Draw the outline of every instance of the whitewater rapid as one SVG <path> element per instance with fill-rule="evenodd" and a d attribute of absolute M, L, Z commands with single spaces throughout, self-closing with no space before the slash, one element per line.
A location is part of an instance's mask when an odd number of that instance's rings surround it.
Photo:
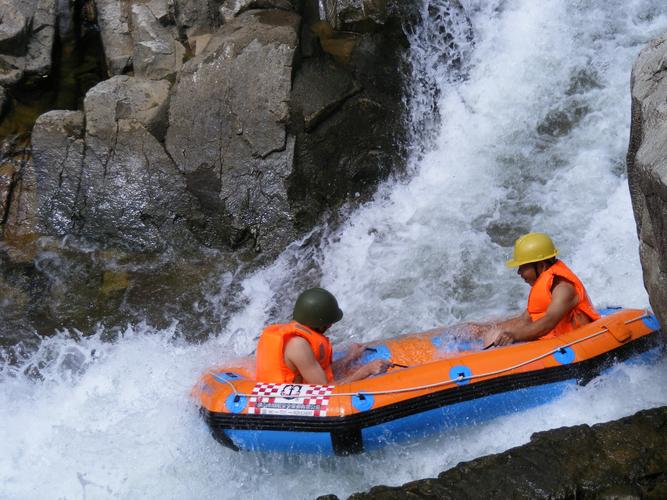
<path fill-rule="evenodd" d="M 336 293 L 346 316 L 331 332 L 335 342 L 365 341 L 456 322 L 502 316 L 521 309 L 527 293 L 526 285 L 503 265 L 518 231 L 541 230 L 551 234 L 567 263 L 582 277 L 596 305 L 648 306 L 636 249 L 638 245 L 624 168 L 630 121 L 629 83 L 631 66 L 645 43 L 667 29 L 667 11 L 662 0 L 471 0 L 462 2 L 471 20 L 475 46 L 459 41 L 464 64 L 457 74 L 431 54 L 444 49 L 435 29 L 411 34 L 416 67 L 439 88 L 437 126 L 425 144 L 417 144 L 409 178 L 384 184 L 373 201 L 348 213 L 347 222 L 335 229 L 318 228 L 326 235 L 317 249 L 296 243 L 273 264 L 244 280 L 237 304 L 244 304 L 224 327 L 213 325 L 209 340 L 195 346 L 181 337 L 176 316 L 172 328 L 156 330 L 147 325 L 128 326 L 110 342 L 108 331 L 82 332 L 63 331 L 42 340 L 38 351 L 24 353 L 18 364 L 3 365 L 0 378 L 0 498 L 311 498 L 331 492 L 343 497 L 376 484 L 396 484 L 435 475 L 461 461 L 523 444 L 533 432 L 560 426 L 607 421 L 667 403 L 667 361 L 620 366 L 586 386 L 574 388 L 557 402 L 471 428 L 362 456 L 334 458 L 241 454 L 222 448 L 209 435 L 188 392 L 205 367 L 251 352 L 265 322 L 287 318 L 296 289 L 317 283 Z M 431 95 L 413 95 L 413 120 L 429 122 Z M 229 280 L 221 275 L 219 290 L 210 291 L 210 304 L 220 303 Z M 444 1 L 433 1 L 432 10 L 446 10 Z"/>

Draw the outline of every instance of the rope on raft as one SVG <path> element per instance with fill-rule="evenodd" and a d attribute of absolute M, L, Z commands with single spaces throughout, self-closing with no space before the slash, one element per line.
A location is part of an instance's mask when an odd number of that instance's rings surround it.
<path fill-rule="evenodd" d="M 609 332 L 608 328 L 603 328 L 602 330 L 560 346 L 541 355 L 512 366 L 493 371 L 469 376 L 459 375 L 458 377 L 425 385 L 395 389 L 387 390 L 380 390 L 372 391 L 368 390 L 342 393 L 332 393 L 326 397 L 349 397 L 371 395 L 385 395 L 424 390 L 449 384 L 454 383 L 497 375 L 520 368 L 562 351 L 566 348 L 591 339 L 603 334 Z M 235 396 L 240 397 L 261 397 L 256 394 L 240 393 L 230 380 L 223 379 L 231 388 Z M 637 317 L 623 322 L 627 325 L 651 316 L 649 312 L 645 311 L 643 315 Z M 214 372 L 209 372 L 212 376 Z M 217 377 L 216 380 L 221 381 Z"/>

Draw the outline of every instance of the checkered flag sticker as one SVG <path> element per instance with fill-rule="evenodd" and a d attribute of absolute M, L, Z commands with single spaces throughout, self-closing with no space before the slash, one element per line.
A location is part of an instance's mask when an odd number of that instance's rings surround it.
<path fill-rule="evenodd" d="M 302 384 L 291 384 L 257 383 L 253 388 L 248 407 L 248 414 L 280 415 L 313 416 L 317 417 L 326 416 L 330 397 L 334 387 L 329 386 Z"/>

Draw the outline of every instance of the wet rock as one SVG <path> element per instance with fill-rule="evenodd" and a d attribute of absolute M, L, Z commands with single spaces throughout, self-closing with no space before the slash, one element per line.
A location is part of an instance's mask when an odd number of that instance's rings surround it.
<path fill-rule="evenodd" d="M 56 111 L 40 117 L 33 132 L 34 172 L 39 179 L 38 202 L 41 226 L 45 234 L 52 236 L 72 235 L 106 246 L 141 252 L 161 251 L 174 247 L 185 251 L 197 243 L 185 225 L 192 208 L 192 200 L 186 189 L 185 179 L 179 172 L 159 141 L 164 133 L 170 84 L 166 81 L 141 80 L 122 75 L 102 82 L 89 91 L 84 102 L 85 129 L 83 133 L 83 113 Z"/>
<path fill-rule="evenodd" d="M 220 2 L 217 0 L 173 0 L 176 20 L 179 32 L 184 33 L 189 40 L 193 36 L 214 32 L 222 23 L 219 11 Z"/>
<path fill-rule="evenodd" d="M 0 55 L 0 85 L 7 87 L 11 87 L 20 81 L 23 76 L 24 60 L 19 57 Z"/>
<path fill-rule="evenodd" d="M 9 200 L 16 172 L 12 164 L 4 164 L 0 166 L 0 222 L 4 222 L 8 214 Z"/>
<path fill-rule="evenodd" d="M 651 305 L 662 325 L 667 325 L 667 105 L 667 34 L 663 34 L 642 50 L 632 70 L 632 112 L 631 135 L 627 158 L 628 179 L 640 243 L 640 252 L 645 286 L 648 291 Z"/>
<path fill-rule="evenodd" d="M 85 150 L 84 135 L 84 114 L 80 111 L 52 111 L 39 117 L 35 124 L 32 135 L 33 151 L 33 167 L 37 179 L 38 209 L 45 234 L 66 235 L 76 230 L 81 218 L 81 211 L 84 205 L 83 194 L 80 189 Z"/>
<path fill-rule="evenodd" d="M 97 19 L 100 30 L 109 76 L 124 74 L 131 66 L 134 47 L 129 25 L 130 14 L 129 9 L 129 3 L 125 0 L 96 0 Z"/>
<path fill-rule="evenodd" d="M 168 118 L 169 93 L 171 85 L 167 80 L 153 81 L 122 75 L 113 77 L 98 84 L 87 93 L 84 103 L 84 108 L 86 116 L 86 132 L 91 137 L 105 141 L 110 147 L 113 143 L 112 139 L 116 133 L 116 125 L 119 120 L 126 119 L 135 120 L 142 125 L 160 142 L 164 139 Z M 102 159 L 106 160 L 108 155 L 104 154 Z"/>
<path fill-rule="evenodd" d="M 351 74 L 327 58 L 314 58 L 304 61 L 294 81 L 291 97 L 294 109 L 298 109 L 303 115 L 304 128 L 309 133 L 321 122 L 330 116 L 344 104 L 346 100 L 363 90 L 361 85 L 352 78 Z"/>
<path fill-rule="evenodd" d="M 150 11 L 155 18 L 163 25 L 173 24 L 175 22 L 174 11 L 174 3 L 170 0 L 150 0 L 148 3 L 144 4 Z"/>
<path fill-rule="evenodd" d="M 183 67 L 171 103 L 166 147 L 179 168 L 188 177 L 188 187 L 201 203 L 203 217 L 198 228 L 199 237 L 209 245 L 237 248 L 246 244 L 272 255 L 283 248 L 294 236 L 286 190 L 284 184 L 292 169 L 294 140 L 287 136 L 286 127 L 292 66 L 296 48 L 300 16 L 283 10 L 256 10 L 244 13 L 220 29 L 209 42 L 205 52 L 191 60 Z"/>
<path fill-rule="evenodd" d="M 295 75 L 290 104 L 292 112 L 290 131 L 296 136 L 296 147 L 294 169 L 288 188 L 296 226 L 301 230 L 309 229 L 328 210 L 351 200 L 363 201 L 374 192 L 377 183 L 393 173 L 400 174 L 406 161 L 405 145 L 407 140 L 404 77 L 407 73 L 404 56 L 408 45 L 402 30 L 400 17 L 391 17 L 381 30 L 373 33 L 353 34 L 354 40 L 343 55 L 332 58 L 327 54 L 319 53 L 303 60 Z M 312 18 L 305 21 L 312 28 Z M 324 26 L 320 21 L 315 26 Z"/>
<path fill-rule="evenodd" d="M 224 0 L 220 8 L 220 13 L 225 23 L 226 22 L 230 22 L 233 18 L 246 11 L 254 9 L 271 9 L 298 10 L 299 4 L 300 4 L 299 0 Z"/>
<path fill-rule="evenodd" d="M 102 275 L 102 281 L 100 289 L 100 294 L 104 296 L 108 296 L 124 292 L 130 286 L 129 273 L 122 271 L 115 271 L 105 270 Z"/>
<path fill-rule="evenodd" d="M 5 110 L 8 103 L 8 100 L 6 91 L 4 87 L 0 86 L 0 117 L 1 119 L 3 115 Z"/>
<path fill-rule="evenodd" d="M 47 76 L 51 68 L 51 60 L 55 36 L 56 10 L 56 0 L 20 0 L 16 2 L 3 2 L 0 6 L 0 84 L 7 86 L 14 85 L 26 76 L 30 80 L 26 83 L 30 84 L 43 77 Z"/>
<path fill-rule="evenodd" d="M 30 261 L 34 256 L 35 252 L 34 243 L 40 235 L 40 227 L 38 215 L 37 181 L 30 160 L 26 159 L 22 164 L 20 168 L 15 171 L 13 183 L 11 189 L 11 200 L 6 210 L 6 214 L 3 233 L 3 240 L 8 246 L 7 250 L 14 262 L 23 262 Z"/>
<path fill-rule="evenodd" d="M 82 209 L 82 224 L 78 235 L 102 245 L 138 252 L 162 252 L 174 247 L 186 253 L 197 242 L 184 225 L 190 210 L 191 200 L 185 188 L 185 181 L 162 146 L 144 125 L 137 118 L 120 118 L 111 129 L 95 129 L 99 136 L 92 136 L 87 125 L 85 167 L 82 172 L 81 185 L 85 205 Z"/>
<path fill-rule="evenodd" d="M 366 493 L 355 494 L 348 498 L 356 500 L 369 499 L 429 498 L 483 499 L 494 498 L 541 499 L 601 498 L 663 498 L 667 481 L 667 407 L 637 412 L 635 415 L 612 422 L 592 426 L 584 425 L 553 430 L 534 434 L 528 444 L 497 454 L 462 463 L 434 478 L 414 481 L 399 487 L 376 486 Z"/>
<path fill-rule="evenodd" d="M 51 69 L 53 47 L 55 38 L 56 26 L 56 0 L 37 0 L 36 7 L 32 21 L 32 27 L 26 55 L 24 71 L 26 76 L 33 78 L 42 78 L 47 77 Z"/>
<path fill-rule="evenodd" d="M 0 53 L 7 54 L 22 55 L 25 49 L 29 27 L 28 20 L 25 16 L 14 3 L 8 2 L 3 2 L 0 6 Z"/>
<path fill-rule="evenodd" d="M 319 2 L 320 14 L 322 20 L 328 22 L 336 31 L 346 31 L 367 32 L 372 31 L 386 22 L 388 17 L 387 4 L 387 0 L 323 0 Z"/>
<path fill-rule="evenodd" d="M 135 4 L 131 6 L 132 34 L 134 43 L 133 62 L 135 76 L 158 80 L 169 77 L 173 77 L 181 69 L 186 50 L 180 42 L 175 39 L 175 32 L 164 27 L 155 15 L 149 4 Z M 168 17 L 160 10 L 156 9 L 159 16 Z"/>

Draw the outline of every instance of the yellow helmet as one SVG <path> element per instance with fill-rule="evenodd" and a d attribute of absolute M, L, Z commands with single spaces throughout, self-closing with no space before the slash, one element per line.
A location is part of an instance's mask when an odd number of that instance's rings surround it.
<path fill-rule="evenodd" d="M 507 267 L 517 267 L 529 263 L 537 262 L 554 257 L 558 254 L 558 250 L 554 245 L 551 239 L 547 234 L 541 233 L 530 233 L 520 237 L 515 241 L 513 257 L 505 263 Z"/>

